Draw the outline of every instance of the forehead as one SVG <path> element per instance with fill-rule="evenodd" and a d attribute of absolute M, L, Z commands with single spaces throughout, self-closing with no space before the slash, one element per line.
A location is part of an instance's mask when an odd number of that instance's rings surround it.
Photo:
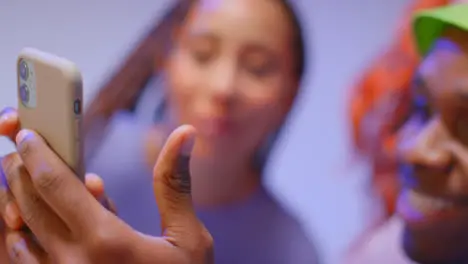
<path fill-rule="evenodd" d="M 186 25 L 186 29 L 192 33 L 208 33 L 215 34 L 220 37 L 233 40 L 252 40 L 276 45 L 289 39 L 291 35 L 291 22 L 280 1 L 283 0 L 199 0 L 190 11 Z"/>

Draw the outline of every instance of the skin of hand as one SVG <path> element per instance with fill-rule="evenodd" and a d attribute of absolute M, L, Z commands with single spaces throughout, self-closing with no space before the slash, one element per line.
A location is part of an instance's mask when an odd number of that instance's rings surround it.
<path fill-rule="evenodd" d="M 28 233 L 18 230 L 11 231 L 6 233 L 6 242 L 11 262 L 20 264 L 59 263 L 191 263 L 209 264 L 213 262 L 213 244 L 212 237 L 195 215 L 191 199 L 191 190 L 189 170 L 189 158 L 185 150 L 192 148 L 196 130 L 190 126 L 181 126 L 170 135 L 154 168 L 153 186 L 157 203 L 161 214 L 163 237 L 153 237 L 137 232 L 100 204 L 93 195 L 93 188 L 86 187 L 48 146 L 44 140 L 33 131 L 23 130 L 16 135 L 8 132 L 7 125 L 0 125 L 0 133 L 15 139 L 17 151 L 3 158 L 2 165 L 9 188 L 9 194 L 13 203 L 5 203 L 16 208 L 24 222 L 34 235 L 34 241 Z M 0 117 L 0 124 L 10 123 L 10 127 L 19 127 L 15 111 L 5 111 Z M 0 208 L 4 218 L 8 218 L 10 207 Z M 95 187 L 97 177 L 88 175 L 86 183 L 93 182 Z"/>
<path fill-rule="evenodd" d="M 1 218 L 0 223 L 0 263 L 9 263 L 9 258 L 5 241 L 7 231 L 8 232 L 17 231 L 24 227 L 24 222 L 19 213 L 16 203 L 12 200 L 7 187 L 6 180 L 4 176 L 2 168 L 0 166 L 0 179 L 4 181 L 0 188 L 0 208 L 6 210 L 0 212 L 3 217 L 4 215 L 5 221 Z M 6 137 L 13 142 L 16 135 L 19 131 L 19 126 L 18 117 L 15 110 L 11 108 L 7 108 L 0 112 L 0 137 Z M 108 209 L 115 213 L 116 211 L 114 204 L 105 196 L 104 189 L 104 185 L 102 179 L 98 176 L 94 174 L 87 174 L 85 180 L 85 185 L 89 192 L 97 199 Z"/>

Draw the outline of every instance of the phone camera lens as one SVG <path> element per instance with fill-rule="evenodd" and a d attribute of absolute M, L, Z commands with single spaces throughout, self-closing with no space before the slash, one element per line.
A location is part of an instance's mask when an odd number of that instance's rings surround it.
<path fill-rule="evenodd" d="M 20 86 L 20 92 L 19 90 L 21 100 L 23 103 L 27 105 L 29 102 L 30 96 L 30 92 L 28 86 L 25 84 L 24 84 Z"/>
<path fill-rule="evenodd" d="M 20 78 L 25 81 L 28 79 L 29 75 L 29 69 L 27 63 L 23 60 L 21 60 L 19 64 L 19 70 Z"/>

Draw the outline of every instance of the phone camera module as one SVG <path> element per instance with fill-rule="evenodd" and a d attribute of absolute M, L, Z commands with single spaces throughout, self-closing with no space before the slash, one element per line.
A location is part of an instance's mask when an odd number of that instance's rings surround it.
<path fill-rule="evenodd" d="M 29 77 L 29 68 L 27 64 L 24 60 L 21 60 L 19 64 L 19 70 L 20 78 L 25 81 L 27 81 Z"/>
<path fill-rule="evenodd" d="M 23 104 L 28 105 L 30 98 L 30 93 L 29 88 L 26 84 L 22 84 L 20 87 L 19 94 L 20 94 L 20 98 Z"/>

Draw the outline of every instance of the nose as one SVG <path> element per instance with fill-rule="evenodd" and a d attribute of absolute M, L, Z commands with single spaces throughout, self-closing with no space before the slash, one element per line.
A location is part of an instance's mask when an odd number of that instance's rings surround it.
<path fill-rule="evenodd" d="M 215 66 L 211 73 L 208 77 L 208 86 L 210 94 L 215 100 L 222 102 L 229 102 L 232 98 L 235 92 L 236 80 L 236 68 L 235 64 L 227 61 L 222 61 Z"/>
<path fill-rule="evenodd" d="M 403 185 L 408 188 L 425 192 L 425 193 L 437 196 L 443 196 L 444 190 L 448 180 L 453 163 L 451 152 L 445 146 L 447 136 L 442 124 L 438 120 L 434 120 L 420 128 L 419 131 L 413 131 L 417 125 L 413 124 L 408 124 L 411 128 L 405 127 L 402 132 L 398 151 L 398 155 L 400 163 L 400 174 Z"/>

